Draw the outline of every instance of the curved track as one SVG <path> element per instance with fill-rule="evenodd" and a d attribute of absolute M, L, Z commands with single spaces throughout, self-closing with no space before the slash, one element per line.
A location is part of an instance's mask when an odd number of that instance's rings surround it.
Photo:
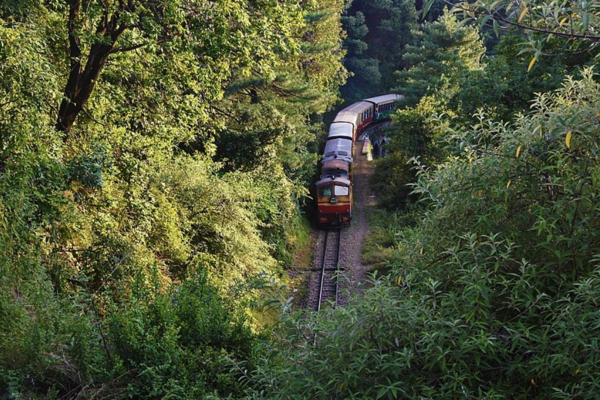
<path fill-rule="evenodd" d="M 325 235 L 322 260 L 320 271 L 320 279 L 317 303 L 315 308 L 318 312 L 324 303 L 326 304 L 331 301 L 334 307 L 338 304 L 338 273 L 344 269 L 339 267 L 341 243 L 341 235 L 342 229 L 325 230 Z"/>

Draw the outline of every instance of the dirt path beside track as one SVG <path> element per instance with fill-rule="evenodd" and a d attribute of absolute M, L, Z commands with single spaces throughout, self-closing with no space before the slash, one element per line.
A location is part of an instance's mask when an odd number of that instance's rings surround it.
<path fill-rule="evenodd" d="M 364 145 L 364 141 L 357 141 L 355 146 L 354 165 L 354 182 L 353 186 L 354 200 L 354 210 L 353 221 L 350 227 L 345 230 L 342 245 L 342 249 L 341 266 L 345 268 L 345 282 L 343 282 L 341 287 L 353 291 L 359 289 L 360 283 L 364 281 L 365 276 L 370 267 L 362 264 L 362 252 L 365 239 L 369 232 L 368 215 L 376 207 L 376 199 L 374 194 L 371 190 L 369 183 L 370 178 L 374 170 L 374 163 L 371 161 L 367 161 L 367 155 L 362 155 L 362 150 Z"/>

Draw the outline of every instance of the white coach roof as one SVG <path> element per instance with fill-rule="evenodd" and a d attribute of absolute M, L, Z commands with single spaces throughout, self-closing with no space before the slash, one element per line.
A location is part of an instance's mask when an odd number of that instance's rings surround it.
<path fill-rule="evenodd" d="M 374 106 L 370 103 L 365 101 L 360 101 L 349 106 L 341 110 L 336 116 L 333 122 L 339 122 L 343 121 L 352 123 L 353 124 L 357 124 L 358 116 L 365 111 L 370 109 Z M 354 129 L 357 129 L 357 126 L 354 126 Z"/>
<path fill-rule="evenodd" d="M 378 104 L 391 102 L 392 101 L 396 101 L 402 99 L 404 96 L 397 94 L 386 94 L 388 95 L 384 95 L 370 98 L 363 100 L 366 102 L 370 102 Z"/>
<path fill-rule="evenodd" d="M 343 121 L 338 121 L 340 122 L 335 122 L 331 124 L 329 130 L 328 139 L 341 138 L 346 138 L 352 140 L 354 133 L 354 129 L 353 124 Z"/>

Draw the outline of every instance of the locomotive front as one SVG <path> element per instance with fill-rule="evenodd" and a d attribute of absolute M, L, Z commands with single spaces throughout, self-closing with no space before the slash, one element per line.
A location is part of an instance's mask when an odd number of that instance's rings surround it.
<path fill-rule="evenodd" d="M 327 179 L 317 182 L 318 202 L 318 218 L 319 224 L 337 226 L 346 225 L 350 223 L 352 216 L 352 198 L 351 183 L 348 179 L 336 178 L 332 180 Z"/>
<path fill-rule="evenodd" d="M 331 158 L 322 162 L 322 178 L 316 183 L 317 195 L 318 221 L 321 225 L 341 226 L 349 224 L 352 217 L 352 188 L 350 167 L 351 163 L 346 159 Z"/>

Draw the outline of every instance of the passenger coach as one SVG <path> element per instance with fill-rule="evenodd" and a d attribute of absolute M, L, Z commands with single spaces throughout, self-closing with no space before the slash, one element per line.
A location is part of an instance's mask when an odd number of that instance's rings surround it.
<path fill-rule="evenodd" d="M 332 225 L 337 226 L 350 224 L 352 216 L 353 193 L 352 188 L 353 177 L 352 168 L 354 149 L 354 143 L 358 135 L 371 123 L 386 119 L 396 109 L 396 104 L 403 96 L 396 94 L 388 94 L 363 100 L 346 107 L 339 112 L 330 126 L 328 137 L 321 163 L 321 173 L 319 181 L 316 183 L 317 195 L 318 221 L 319 225 Z"/>

